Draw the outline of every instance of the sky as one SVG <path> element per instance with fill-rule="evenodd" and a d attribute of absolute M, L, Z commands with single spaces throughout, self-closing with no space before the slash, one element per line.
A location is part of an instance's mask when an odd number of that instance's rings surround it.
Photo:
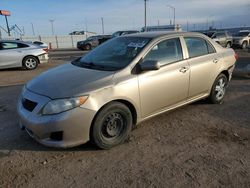
<path fill-rule="evenodd" d="M 135 29 L 140 30 L 144 25 L 144 0 L 0 0 L 0 10 L 10 10 L 12 15 L 8 18 L 10 26 L 16 24 L 22 29 L 24 29 L 26 35 L 33 35 L 31 23 L 33 23 L 35 35 L 52 35 L 52 29 L 50 20 L 54 20 L 54 30 L 56 35 L 66 35 L 75 30 L 85 30 L 87 25 L 88 31 L 92 31 L 98 33 L 102 33 L 101 17 L 103 17 L 104 23 L 104 30 L 107 35 L 119 30 Z M 147 25 L 161 25 L 169 24 L 173 17 L 173 10 L 166 5 L 174 6 L 176 10 L 176 23 L 182 25 L 183 30 L 187 30 L 187 21 L 189 30 L 205 29 L 207 21 L 209 26 L 213 26 L 218 28 L 223 27 L 231 27 L 250 26 L 250 0 L 163 0 L 147 0 Z M 5 20 L 4 16 L 0 16 L 0 26 L 6 28 Z M 2 35 L 6 33 L 1 29 Z"/>

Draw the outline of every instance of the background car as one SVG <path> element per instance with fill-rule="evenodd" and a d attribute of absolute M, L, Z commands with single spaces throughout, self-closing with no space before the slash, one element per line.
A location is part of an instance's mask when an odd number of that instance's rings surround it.
<path fill-rule="evenodd" d="M 233 44 L 234 46 L 238 46 L 242 48 L 242 49 L 246 49 L 249 44 L 250 46 L 250 31 L 248 30 L 241 30 L 243 31 L 239 31 L 233 38 Z"/>
<path fill-rule="evenodd" d="M 95 47 L 96 47 L 106 41 L 110 39 L 111 39 L 111 35 L 98 35 L 96 36 L 92 36 L 88 38 L 87 39 L 87 40 L 77 42 L 77 48 L 81 50 L 90 50 Z"/>
<path fill-rule="evenodd" d="M 112 37 L 116 37 L 129 34 L 138 33 L 140 32 L 136 30 L 128 30 L 126 31 L 118 31 L 112 34 Z"/>
<path fill-rule="evenodd" d="M 15 40 L 0 40 L 0 69 L 10 68 L 19 67 L 23 67 L 29 70 L 35 69 L 38 65 L 40 63 L 48 62 L 48 55 L 47 50 L 33 44 L 21 41 Z"/>
<path fill-rule="evenodd" d="M 233 38 L 232 36 L 229 32 L 225 31 L 221 31 L 213 33 L 213 35 L 211 37 L 212 39 L 223 47 L 230 48 L 232 46 L 233 42 Z"/>

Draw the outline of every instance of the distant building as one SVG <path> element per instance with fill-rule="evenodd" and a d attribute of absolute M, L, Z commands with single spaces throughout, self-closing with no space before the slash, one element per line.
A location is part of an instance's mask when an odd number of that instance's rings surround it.
<path fill-rule="evenodd" d="M 96 33 L 95 32 L 85 31 L 74 31 L 68 34 L 71 35 L 83 35 L 87 34 L 88 35 L 96 35 Z"/>
<path fill-rule="evenodd" d="M 178 25 L 167 25 L 151 26 L 147 26 L 147 30 L 146 31 L 182 31 L 181 25 L 177 24 Z M 141 32 L 145 32 L 145 28 L 146 27 L 142 27 L 141 30 Z"/>

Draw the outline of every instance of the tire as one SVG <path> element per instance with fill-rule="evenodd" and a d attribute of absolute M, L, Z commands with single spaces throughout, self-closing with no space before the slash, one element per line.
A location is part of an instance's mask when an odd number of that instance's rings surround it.
<path fill-rule="evenodd" d="M 85 46 L 85 50 L 89 51 L 90 49 L 91 51 L 91 46 L 92 45 L 88 44 Z"/>
<path fill-rule="evenodd" d="M 23 61 L 23 67 L 27 69 L 28 70 L 33 70 L 37 68 L 39 61 L 36 57 L 32 56 L 28 56 L 24 58 Z"/>
<path fill-rule="evenodd" d="M 247 41 L 244 41 L 242 44 L 242 49 L 246 49 L 247 47 Z"/>
<path fill-rule="evenodd" d="M 104 106 L 101 110 L 97 115 L 95 118 L 91 128 L 91 135 L 90 135 L 92 143 L 93 143 L 97 146 L 102 149 L 109 149 L 124 142 L 130 133 L 132 128 L 133 123 L 132 122 L 132 116 L 131 112 L 127 106 L 121 103 L 117 102 L 112 102 Z"/>
<path fill-rule="evenodd" d="M 228 84 L 228 80 L 226 76 L 224 74 L 220 74 L 216 79 L 211 90 L 211 92 L 209 98 L 210 102 L 213 104 L 220 104 L 222 103 L 226 92 L 226 88 Z"/>
<path fill-rule="evenodd" d="M 226 47 L 227 48 L 231 48 L 231 42 L 227 42 Z"/>

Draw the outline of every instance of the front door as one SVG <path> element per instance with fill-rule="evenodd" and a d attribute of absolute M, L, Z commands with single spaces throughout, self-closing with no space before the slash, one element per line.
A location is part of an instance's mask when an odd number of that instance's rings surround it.
<path fill-rule="evenodd" d="M 139 88 L 141 101 L 141 107 L 142 117 L 145 118 L 146 117 L 162 111 L 167 108 L 175 104 L 182 102 L 186 100 L 188 95 L 189 79 L 189 74 L 190 74 L 188 62 L 185 60 L 183 60 L 183 56 L 181 44 L 179 38 L 175 38 L 162 41 L 155 45 L 144 58 L 142 63 L 151 60 L 158 61 L 162 67 L 158 70 L 143 72 L 138 75 Z"/>
<path fill-rule="evenodd" d="M 0 67 L 3 68 L 20 67 L 22 63 L 22 52 L 20 48 L 19 50 L 17 43 L 11 42 L 1 42 L 0 45 Z"/>

